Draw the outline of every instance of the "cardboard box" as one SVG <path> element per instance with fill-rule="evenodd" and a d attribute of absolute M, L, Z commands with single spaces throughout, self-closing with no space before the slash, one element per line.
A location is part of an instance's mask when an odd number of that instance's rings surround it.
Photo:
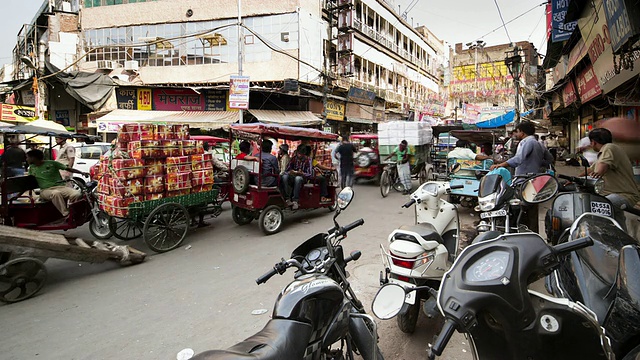
<path fill-rule="evenodd" d="M 98 182 L 96 190 L 99 194 L 109 195 L 110 194 L 111 176 L 108 174 L 103 175 L 98 181 Z"/>
<path fill-rule="evenodd" d="M 165 171 L 165 163 L 164 159 L 145 159 L 144 162 L 146 169 L 146 176 L 160 175 L 164 175 Z"/>
<path fill-rule="evenodd" d="M 195 171 L 206 169 L 212 169 L 213 167 L 212 158 L 212 154 L 200 154 L 198 155 L 193 155 L 190 157 L 191 161 L 192 170 Z"/>
<path fill-rule="evenodd" d="M 189 131 L 189 126 L 185 124 L 183 125 L 172 125 L 172 131 L 176 139 L 184 140 L 188 140 L 190 138 Z"/>
<path fill-rule="evenodd" d="M 123 180 L 128 180 L 137 178 L 141 178 L 145 176 L 145 169 L 143 161 L 139 159 L 116 159 L 112 161 L 113 168 L 116 172 L 117 177 Z"/>
<path fill-rule="evenodd" d="M 126 197 L 110 196 L 106 196 L 104 201 L 103 210 L 109 215 L 123 218 L 128 216 L 129 207 L 132 203 L 142 201 L 142 197 Z"/>
<path fill-rule="evenodd" d="M 179 156 L 175 157 L 167 157 L 166 162 L 166 170 L 167 174 L 180 172 L 178 173 L 191 172 L 191 164 L 190 160 L 188 156 Z"/>
<path fill-rule="evenodd" d="M 182 142 L 181 140 L 162 140 L 161 143 L 161 148 L 162 156 L 165 157 L 170 157 L 181 156 L 182 152 L 181 148 Z"/>
<path fill-rule="evenodd" d="M 166 190 L 170 192 L 180 190 L 191 188 L 191 172 L 168 172 L 166 178 Z"/>
<path fill-rule="evenodd" d="M 144 179 L 144 194 L 163 193 L 165 190 L 165 182 L 164 175 L 153 175 L 151 176 L 146 176 Z"/>
<path fill-rule="evenodd" d="M 145 201 L 156 200 L 160 199 L 165 198 L 165 192 L 161 193 L 145 194 L 144 199 Z"/>
<path fill-rule="evenodd" d="M 172 131 L 172 126 L 170 125 L 156 125 L 155 140 L 163 140 L 174 139 L 174 134 Z"/>
<path fill-rule="evenodd" d="M 110 195 L 119 196 L 123 197 L 130 196 L 142 195 L 144 192 L 144 179 L 139 178 L 130 180 L 120 180 L 116 178 L 111 178 L 110 185 Z"/>
<path fill-rule="evenodd" d="M 213 185 L 209 184 L 207 185 L 200 185 L 194 186 L 191 188 L 191 192 L 193 193 L 197 193 L 206 192 L 212 191 L 213 187 Z"/>
<path fill-rule="evenodd" d="M 168 191 L 166 196 L 168 197 L 172 197 L 179 196 L 188 195 L 191 193 L 191 189 L 189 188 L 190 189 L 185 189 L 174 191 Z"/>
<path fill-rule="evenodd" d="M 213 169 L 204 169 L 206 170 L 202 170 L 194 171 L 192 173 L 192 186 L 213 184 L 214 182 L 214 176 Z"/>

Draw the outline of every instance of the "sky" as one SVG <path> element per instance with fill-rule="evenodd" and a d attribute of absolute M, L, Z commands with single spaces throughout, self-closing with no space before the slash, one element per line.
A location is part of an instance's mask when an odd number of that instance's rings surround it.
<path fill-rule="evenodd" d="M 544 54 L 546 49 L 545 32 L 544 6 L 538 6 L 545 0 L 384 0 L 394 4 L 395 9 L 399 5 L 403 13 L 412 2 L 416 2 L 407 16 L 409 24 L 413 18 L 413 25 L 425 25 L 438 37 L 453 46 L 457 43 L 466 43 L 481 39 L 485 41 L 487 46 L 509 43 L 509 38 L 502 25 L 496 2 L 499 6 L 505 23 L 532 9 L 529 13 L 510 23 L 506 27 L 512 42 L 527 41 L 532 42 L 539 52 Z M 0 64 L 11 63 L 12 50 L 15 46 L 18 32 L 23 24 L 30 23 L 44 0 L 2 0 L 5 9 L 11 9 L 2 13 L 0 21 Z"/>
<path fill-rule="evenodd" d="M 534 44 L 539 53 L 544 54 L 546 50 L 545 30 L 546 26 L 545 11 L 545 6 L 537 6 L 546 2 L 545 0 L 384 0 L 390 3 L 395 3 L 395 9 L 399 5 L 403 13 L 412 2 L 414 3 L 406 18 L 410 25 L 412 18 L 414 27 L 418 23 L 427 27 L 439 38 L 454 47 L 456 43 L 465 44 L 479 39 L 484 40 L 487 47 L 511 42 L 528 41 Z M 508 33 L 504 30 L 496 2 L 499 7 L 505 22 Z M 528 13 L 510 23 L 508 22 L 526 12 Z"/>

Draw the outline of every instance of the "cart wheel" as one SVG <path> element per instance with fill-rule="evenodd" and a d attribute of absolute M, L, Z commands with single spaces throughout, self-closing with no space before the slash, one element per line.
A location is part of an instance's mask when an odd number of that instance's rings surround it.
<path fill-rule="evenodd" d="M 138 238 L 142 235 L 142 231 L 143 225 L 141 222 L 134 220 L 125 218 L 121 218 L 111 217 L 109 221 L 109 228 L 112 234 L 118 239 L 126 241 L 131 240 Z"/>
<path fill-rule="evenodd" d="M 383 171 L 380 177 L 380 189 L 382 197 L 386 197 L 389 193 L 391 186 L 390 182 L 391 180 L 389 174 L 389 172 L 385 170 L 386 171 Z"/>
<path fill-rule="evenodd" d="M 239 225 L 245 225 L 251 223 L 255 217 L 255 213 L 253 211 L 247 210 L 246 209 L 235 206 L 232 209 L 232 217 L 235 223 Z"/>
<path fill-rule="evenodd" d="M 153 251 L 160 252 L 165 252 L 179 247 L 186 236 L 188 230 L 190 225 L 190 217 L 188 211 L 183 205 L 176 203 L 166 203 L 153 210 L 146 220 L 143 227 L 144 241 Z"/>
<path fill-rule="evenodd" d="M 245 167 L 240 165 L 235 168 L 232 173 L 232 184 L 234 189 L 236 193 L 242 194 L 246 192 L 249 186 L 250 177 L 248 169 Z"/>
<path fill-rule="evenodd" d="M 110 228 L 110 216 L 103 211 L 99 211 L 96 215 L 96 217 L 91 216 L 89 224 L 89 228 L 90 232 L 96 239 L 103 240 L 109 239 L 112 235 L 112 232 Z"/>
<path fill-rule="evenodd" d="M 47 272 L 43 262 L 34 258 L 16 258 L 0 266 L 0 301 L 7 303 L 12 303 L 21 301 L 29 298 L 36 294 L 43 286 L 47 276 Z"/>
<path fill-rule="evenodd" d="M 266 235 L 270 235 L 279 232 L 282 226 L 284 217 L 283 213 L 279 206 L 275 205 L 270 205 L 261 212 L 259 219 L 259 224 L 260 228 Z"/>

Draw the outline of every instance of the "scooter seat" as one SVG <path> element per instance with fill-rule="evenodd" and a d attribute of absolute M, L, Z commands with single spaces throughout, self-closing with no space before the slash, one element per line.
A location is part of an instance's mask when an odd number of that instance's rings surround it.
<path fill-rule="evenodd" d="M 433 225 L 428 223 L 420 223 L 422 224 L 410 225 L 403 225 L 399 227 L 399 229 L 408 232 L 413 232 L 417 234 L 421 237 L 426 241 L 436 241 L 441 244 L 444 243 L 442 238 Z M 396 234 L 396 238 L 399 239 L 399 234 Z"/>
<path fill-rule="evenodd" d="M 304 358 L 306 348 L 312 332 L 311 324 L 291 320 L 279 319 L 271 319 L 261 331 L 226 350 L 211 350 L 198 354 L 191 359 L 196 360 L 261 360 L 300 359 Z"/>

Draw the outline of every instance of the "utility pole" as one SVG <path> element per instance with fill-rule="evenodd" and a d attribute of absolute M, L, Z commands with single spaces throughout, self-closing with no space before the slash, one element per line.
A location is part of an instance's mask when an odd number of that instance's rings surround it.
<path fill-rule="evenodd" d="M 241 0 L 237 0 L 238 12 L 238 75 L 241 76 L 243 75 L 243 68 L 242 70 L 243 64 L 243 33 L 241 13 Z M 243 109 L 238 109 L 238 115 L 239 115 L 238 119 L 239 125 L 243 123 Z"/>
<path fill-rule="evenodd" d="M 482 40 L 476 40 L 476 42 L 475 43 L 471 42 L 466 44 L 467 45 L 469 49 L 473 49 L 475 53 L 474 60 L 474 101 L 475 103 L 477 97 L 478 79 L 479 75 L 478 62 L 478 48 L 483 49 L 486 43 Z"/>
<path fill-rule="evenodd" d="M 520 54 L 520 47 L 516 45 L 512 51 L 507 52 L 507 56 L 505 59 L 505 64 L 508 68 L 512 76 L 514 82 L 515 88 L 515 125 L 517 125 L 520 121 L 519 92 L 520 92 L 519 80 L 522 74 L 522 58 Z"/>

